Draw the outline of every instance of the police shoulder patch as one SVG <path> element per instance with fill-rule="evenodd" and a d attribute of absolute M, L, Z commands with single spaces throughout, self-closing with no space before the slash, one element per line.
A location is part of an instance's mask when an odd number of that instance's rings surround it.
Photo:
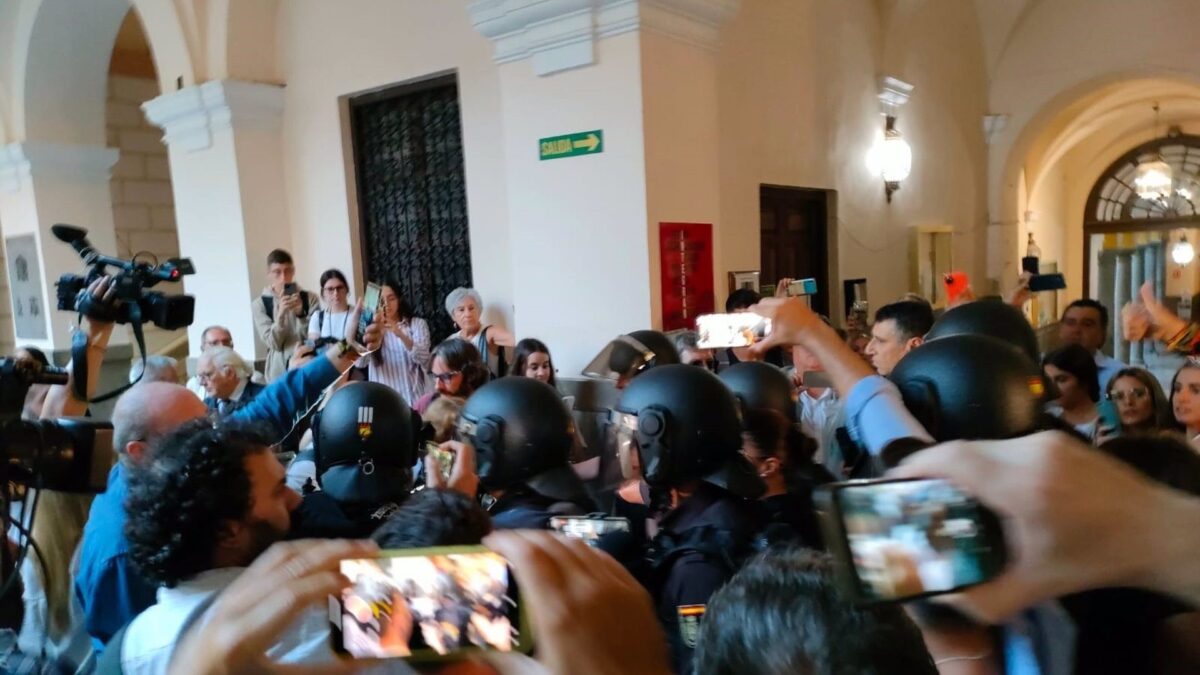
<path fill-rule="evenodd" d="M 677 606 L 678 628 L 682 642 L 688 649 L 694 649 L 696 645 L 700 627 L 700 623 L 706 611 L 706 604 L 686 605 Z"/>

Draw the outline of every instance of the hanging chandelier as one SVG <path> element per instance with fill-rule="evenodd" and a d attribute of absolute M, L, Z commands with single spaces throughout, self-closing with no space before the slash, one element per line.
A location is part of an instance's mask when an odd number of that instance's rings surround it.
<path fill-rule="evenodd" d="M 1174 180 L 1173 170 L 1170 165 L 1165 162 L 1160 154 L 1156 153 L 1152 160 L 1144 162 L 1139 162 L 1137 166 L 1134 181 L 1134 187 L 1139 197 L 1145 200 L 1152 201 L 1166 200 L 1171 197 Z M 1157 138 L 1157 132 L 1159 109 L 1159 105 L 1156 101 L 1153 107 L 1155 118 L 1154 134 Z"/>

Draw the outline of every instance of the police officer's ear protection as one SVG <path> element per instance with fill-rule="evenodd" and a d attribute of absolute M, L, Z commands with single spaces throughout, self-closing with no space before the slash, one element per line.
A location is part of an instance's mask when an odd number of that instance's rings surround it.
<path fill-rule="evenodd" d="M 459 432 L 469 437 L 470 441 L 476 452 L 477 474 L 481 479 L 500 474 L 503 470 L 504 428 L 504 419 L 494 415 L 489 415 L 475 421 L 469 420 L 464 417 L 460 419 Z"/>
<path fill-rule="evenodd" d="M 661 406 L 648 406 L 637 413 L 637 425 L 638 452 L 642 476 L 649 485 L 668 483 L 673 472 L 668 439 L 670 412 Z"/>

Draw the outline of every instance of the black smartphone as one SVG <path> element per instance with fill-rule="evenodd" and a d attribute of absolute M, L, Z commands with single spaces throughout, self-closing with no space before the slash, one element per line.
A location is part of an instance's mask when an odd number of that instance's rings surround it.
<path fill-rule="evenodd" d="M 1022 270 L 1032 275 L 1037 276 L 1039 273 L 1039 258 L 1027 256 L 1022 258 Z"/>
<path fill-rule="evenodd" d="M 1067 288 L 1064 276 L 1060 273 L 1037 275 L 1029 279 L 1029 289 L 1033 292 L 1039 292 L 1055 290 L 1061 290 Z"/>
<path fill-rule="evenodd" d="M 858 603 L 894 602 L 951 592 L 988 581 L 1002 571 L 1007 562 L 1007 551 L 999 518 L 971 497 L 943 479 L 883 479 L 832 484 L 819 487 L 816 496 L 823 533 L 835 560 L 836 579 L 845 592 Z"/>
<path fill-rule="evenodd" d="M 292 295 L 298 294 L 299 290 L 298 286 L 295 282 L 285 283 L 283 290 L 283 295 L 287 296 Z"/>
<path fill-rule="evenodd" d="M 506 559 L 482 546 L 385 551 L 375 558 L 341 560 L 340 571 L 352 584 L 338 596 L 330 596 L 329 609 L 333 650 L 346 657 L 360 659 L 402 658 L 418 662 L 458 660 L 478 651 L 527 652 L 533 647 L 528 622 Z"/>
<path fill-rule="evenodd" d="M 381 285 L 372 282 L 368 283 L 364 293 L 362 310 L 359 318 L 356 336 L 356 341 L 361 345 L 366 330 L 369 325 L 374 322 L 376 312 L 380 303 L 381 297 Z"/>

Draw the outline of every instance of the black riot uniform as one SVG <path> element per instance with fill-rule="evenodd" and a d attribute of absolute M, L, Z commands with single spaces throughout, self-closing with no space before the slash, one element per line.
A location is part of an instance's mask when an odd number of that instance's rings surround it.
<path fill-rule="evenodd" d="M 755 410 L 767 410 L 777 412 L 791 423 L 787 441 L 789 455 L 787 461 L 787 493 L 764 498 L 761 505 L 770 523 L 767 532 L 770 542 L 794 541 L 810 548 L 824 549 L 812 495 L 816 486 L 837 480 L 823 466 L 814 462 L 811 455 L 800 454 L 803 435 L 795 419 L 796 407 L 791 382 L 781 369 L 763 362 L 741 362 L 718 373 L 720 378 L 737 398 L 748 421 L 753 418 Z M 809 449 L 815 450 L 815 440 Z"/>
<path fill-rule="evenodd" d="M 474 447 L 477 455 L 477 470 L 482 490 L 491 493 L 503 493 L 497 499 L 486 495 L 484 501 L 498 529 L 546 529 L 551 517 L 557 515 L 585 515 L 595 509 L 569 462 L 575 435 L 573 419 L 555 388 L 531 378 L 507 377 L 488 383 L 470 397 L 459 418 L 458 435 Z"/>
<path fill-rule="evenodd" d="M 413 486 L 413 467 L 417 460 L 416 446 L 420 427 L 419 419 L 394 389 L 378 383 L 357 382 L 345 386 L 334 393 L 326 406 L 313 420 L 314 456 L 319 490 L 304 495 L 299 509 L 293 516 L 292 538 L 360 538 L 368 536 L 393 513 L 408 496 Z"/>
<path fill-rule="evenodd" d="M 680 365 L 658 367 L 634 379 L 623 392 L 614 413 L 616 452 L 619 460 L 628 470 L 639 466 L 641 475 L 650 487 L 653 503 L 662 503 L 671 490 L 676 490 L 681 499 L 659 522 L 659 533 L 650 543 L 642 576 L 655 601 L 658 613 L 671 643 L 673 660 L 677 672 L 690 673 L 695 642 L 708 599 L 735 571 L 752 552 L 763 522 L 756 500 L 765 488 L 741 453 L 740 415 L 733 395 L 715 375 L 703 369 Z"/>

